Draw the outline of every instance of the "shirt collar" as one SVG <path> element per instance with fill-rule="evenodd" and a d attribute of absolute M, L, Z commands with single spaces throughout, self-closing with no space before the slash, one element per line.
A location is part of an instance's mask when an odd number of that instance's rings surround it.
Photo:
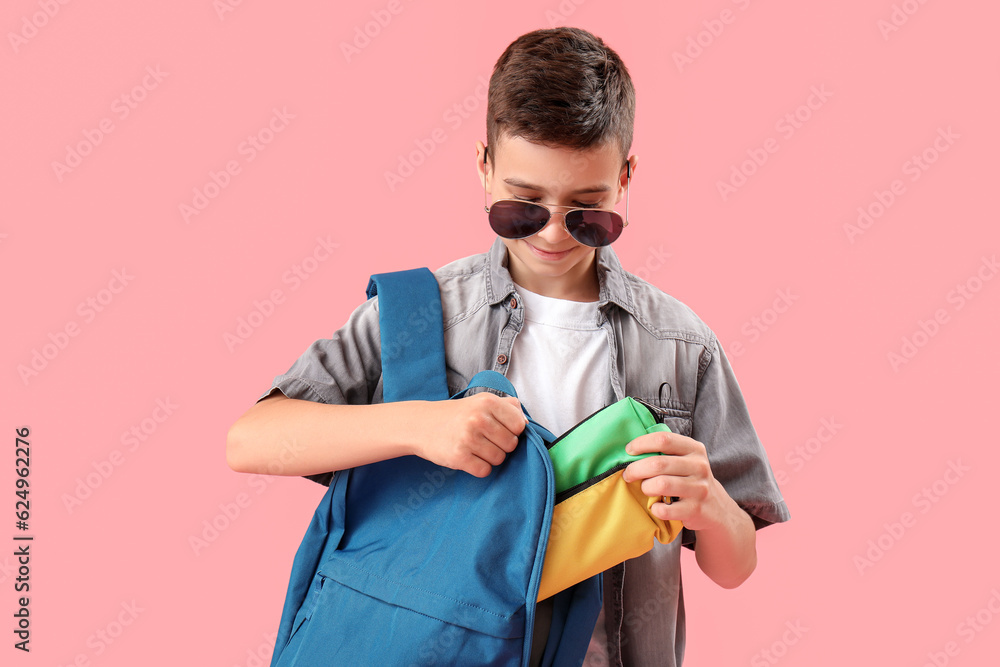
<path fill-rule="evenodd" d="M 624 269 L 611 246 L 603 246 L 596 249 L 596 265 L 599 284 L 599 297 L 598 306 L 601 310 L 609 303 L 614 303 L 635 316 L 634 304 Z M 515 291 L 515 286 L 508 270 L 507 250 L 501 238 L 497 236 L 486 256 L 486 282 L 487 302 L 493 305 L 505 300 Z"/>

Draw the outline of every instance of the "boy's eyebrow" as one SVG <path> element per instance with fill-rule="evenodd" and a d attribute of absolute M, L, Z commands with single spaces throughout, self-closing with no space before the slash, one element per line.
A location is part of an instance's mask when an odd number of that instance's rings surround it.
<path fill-rule="evenodd" d="M 514 177 L 503 178 L 505 183 L 513 187 L 517 187 L 541 192 L 545 192 L 544 188 L 531 184 Z M 576 190 L 572 194 L 576 194 L 597 193 L 610 191 L 612 187 L 606 184 L 601 184 Z"/>

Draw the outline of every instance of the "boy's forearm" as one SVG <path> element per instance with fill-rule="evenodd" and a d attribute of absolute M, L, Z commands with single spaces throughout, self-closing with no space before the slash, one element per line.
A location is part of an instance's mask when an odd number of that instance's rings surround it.
<path fill-rule="evenodd" d="M 735 588 L 744 582 L 755 569 L 757 560 L 755 527 L 749 515 L 725 494 L 728 501 L 723 521 L 716 528 L 697 530 L 695 546 L 696 559 L 703 572 L 719 585 L 725 588 Z"/>
<path fill-rule="evenodd" d="M 345 405 L 327 404 L 275 395 L 255 404 L 230 428 L 227 438 L 227 462 L 232 469 L 241 472 L 297 476 L 329 472 L 414 453 L 408 437 L 417 401 L 369 405 Z"/>

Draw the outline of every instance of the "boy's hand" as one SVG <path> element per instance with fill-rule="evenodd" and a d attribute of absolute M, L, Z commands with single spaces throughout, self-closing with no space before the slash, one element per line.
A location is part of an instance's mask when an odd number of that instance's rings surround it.
<path fill-rule="evenodd" d="M 463 471 L 480 478 L 488 476 L 494 466 L 503 462 L 507 454 L 513 451 L 527 422 L 518 400 L 513 397 L 501 397 L 489 392 L 481 392 L 461 399 L 429 402 L 414 454 L 437 464 Z"/>
<path fill-rule="evenodd" d="M 719 527 L 725 523 L 728 509 L 735 504 L 723 487 L 713 476 L 704 444 L 689 437 L 670 432 L 655 432 L 635 438 L 625 448 L 630 455 L 657 452 L 667 455 L 648 457 L 630 464 L 624 469 L 623 477 L 626 482 L 642 479 L 641 490 L 645 495 L 658 498 L 674 496 L 679 499 L 669 504 L 662 502 L 652 504 L 649 512 L 663 520 L 681 520 L 686 528 L 697 531 Z"/>
<path fill-rule="evenodd" d="M 698 532 L 695 547 L 697 561 L 701 569 L 720 586 L 730 589 L 740 585 L 756 568 L 755 531 L 752 519 L 729 495 L 712 473 L 704 445 L 689 437 L 674 433 L 656 432 L 633 439 L 625 448 L 631 454 L 659 452 L 664 456 L 650 456 L 629 464 L 622 473 L 626 483 L 641 479 L 642 493 L 652 497 L 674 496 L 680 498 L 669 504 L 661 502 L 652 504 L 650 512 L 662 520 L 681 520 L 685 528 Z"/>

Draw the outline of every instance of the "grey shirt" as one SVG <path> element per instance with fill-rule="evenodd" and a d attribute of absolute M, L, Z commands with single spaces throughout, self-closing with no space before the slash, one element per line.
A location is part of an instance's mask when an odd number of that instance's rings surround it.
<path fill-rule="evenodd" d="M 751 421 L 734 373 L 714 333 L 686 305 L 624 269 L 610 246 L 596 249 L 599 296 L 600 326 L 607 332 L 611 385 L 617 400 L 630 395 L 656 407 L 671 431 L 695 438 L 705 445 L 713 474 L 758 528 L 789 519 L 789 514 Z M 449 393 L 463 391 L 473 375 L 484 368 L 505 373 L 514 339 L 524 324 L 524 309 L 506 265 L 507 250 L 498 237 L 488 252 L 457 260 L 433 272 L 441 290 Z M 653 551 L 605 571 L 604 617 L 611 665 L 681 665 L 684 648 L 684 616 L 680 569 L 680 547 L 694 548 L 696 532 L 684 529 L 680 539 L 664 546 L 656 542 Z M 260 399 L 279 389 L 287 397 L 337 404 L 382 403 L 381 358 L 376 296 L 361 304 L 331 338 L 316 340 Z M 306 476 L 328 486 L 333 472 Z"/>

